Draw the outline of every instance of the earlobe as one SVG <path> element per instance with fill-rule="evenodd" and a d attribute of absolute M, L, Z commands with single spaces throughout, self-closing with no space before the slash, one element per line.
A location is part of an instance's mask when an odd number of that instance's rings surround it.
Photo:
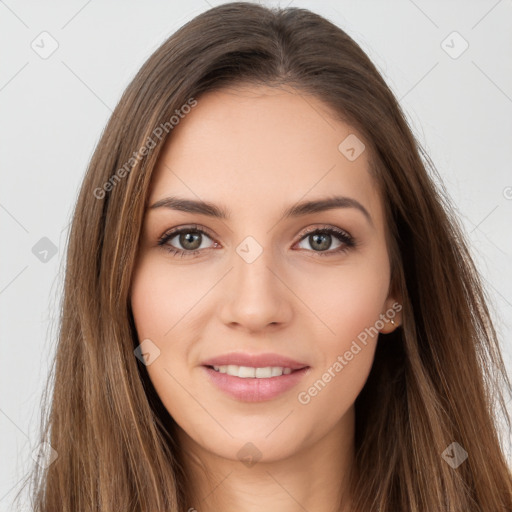
<path fill-rule="evenodd" d="M 395 331 L 400 325 L 394 320 L 388 320 L 388 322 L 378 331 L 382 334 L 389 334 Z"/>
<path fill-rule="evenodd" d="M 392 324 L 393 328 L 391 332 L 395 330 L 399 327 L 401 326 L 401 324 L 398 320 L 392 319 L 390 319 L 390 323 Z"/>
<path fill-rule="evenodd" d="M 380 330 L 379 328 L 379 332 L 383 334 L 388 334 L 392 332 L 401 326 L 401 314 L 402 306 L 400 302 L 391 297 L 390 296 L 386 302 L 386 311 L 381 314 L 382 323 L 384 324 Z"/>

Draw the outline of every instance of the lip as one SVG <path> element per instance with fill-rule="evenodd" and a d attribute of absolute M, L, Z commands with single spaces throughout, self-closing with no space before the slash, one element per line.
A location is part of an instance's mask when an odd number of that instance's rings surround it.
<path fill-rule="evenodd" d="M 236 400 L 248 402 L 258 402 L 267 401 L 275 398 L 295 387 L 311 368 L 305 364 L 277 354 L 258 354 L 254 355 L 238 353 L 233 353 L 209 359 L 203 362 L 202 367 L 210 381 L 220 390 Z M 230 365 L 256 367 L 261 368 L 271 366 L 283 367 L 292 369 L 291 374 L 265 378 L 242 378 L 215 371 L 211 366 Z"/>
<path fill-rule="evenodd" d="M 207 360 L 202 363 L 203 366 L 217 366 L 230 365 L 245 366 L 259 368 L 269 367 L 269 366 L 290 368 L 293 370 L 299 370 L 308 366 L 306 363 L 299 362 L 278 354 L 269 353 L 257 354 L 235 353 L 231 353 L 212 358 Z"/>

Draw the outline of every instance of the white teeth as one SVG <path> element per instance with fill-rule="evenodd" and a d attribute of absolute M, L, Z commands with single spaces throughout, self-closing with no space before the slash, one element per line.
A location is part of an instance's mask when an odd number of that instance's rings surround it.
<path fill-rule="evenodd" d="M 256 369 L 251 367 L 243 367 L 245 366 L 238 367 L 233 365 L 229 365 L 228 368 L 227 373 L 230 375 L 236 375 L 241 378 L 254 378 L 255 376 Z"/>
<path fill-rule="evenodd" d="M 282 369 L 278 367 L 272 367 L 271 372 L 271 377 L 278 376 L 282 375 Z"/>
<path fill-rule="evenodd" d="M 222 373 L 241 378 L 267 378 L 290 374 L 292 372 L 291 368 L 275 367 L 269 367 L 259 368 L 231 365 L 223 365 L 221 366 L 213 366 L 214 370 Z"/>
<path fill-rule="evenodd" d="M 255 371 L 255 377 L 258 378 L 268 378 L 272 377 L 272 372 L 273 368 L 276 372 L 277 377 L 280 373 L 280 368 L 277 368 L 266 367 L 262 368 L 256 368 Z"/>

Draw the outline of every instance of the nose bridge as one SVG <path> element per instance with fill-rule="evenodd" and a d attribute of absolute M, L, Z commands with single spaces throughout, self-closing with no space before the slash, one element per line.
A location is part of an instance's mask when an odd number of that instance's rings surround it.
<path fill-rule="evenodd" d="M 232 270 L 223 289 L 222 321 L 227 324 L 238 324 L 250 330 L 257 330 L 262 329 L 269 324 L 280 324 L 288 321 L 291 316 L 291 307 L 286 292 L 286 288 L 275 275 L 277 266 L 271 248 L 265 248 L 253 236 L 248 236 L 236 247 L 232 257 Z"/>
<path fill-rule="evenodd" d="M 233 257 L 233 264 L 234 266 L 232 279 L 235 281 L 235 289 L 239 298 L 243 298 L 247 300 L 255 299 L 257 301 L 258 297 L 263 300 L 268 304 L 272 298 L 276 298 L 278 284 L 274 275 L 269 269 L 276 265 L 272 257 L 272 251 L 270 247 L 263 247 L 253 236 L 247 236 L 236 248 Z"/>

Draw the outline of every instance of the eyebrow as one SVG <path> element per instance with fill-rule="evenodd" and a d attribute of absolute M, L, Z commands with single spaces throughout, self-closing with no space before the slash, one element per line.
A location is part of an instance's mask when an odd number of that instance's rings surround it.
<path fill-rule="evenodd" d="M 353 208 L 359 210 L 365 217 L 370 224 L 374 226 L 372 218 L 366 208 L 359 202 L 355 199 L 343 196 L 334 196 L 331 197 L 297 203 L 285 209 L 282 215 L 282 219 L 297 217 L 338 208 Z M 166 208 L 191 213 L 196 213 L 224 220 L 230 220 L 230 212 L 225 208 L 206 201 L 201 201 L 183 198 L 175 196 L 172 196 L 161 199 L 152 205 L 147 209 Z"/>

